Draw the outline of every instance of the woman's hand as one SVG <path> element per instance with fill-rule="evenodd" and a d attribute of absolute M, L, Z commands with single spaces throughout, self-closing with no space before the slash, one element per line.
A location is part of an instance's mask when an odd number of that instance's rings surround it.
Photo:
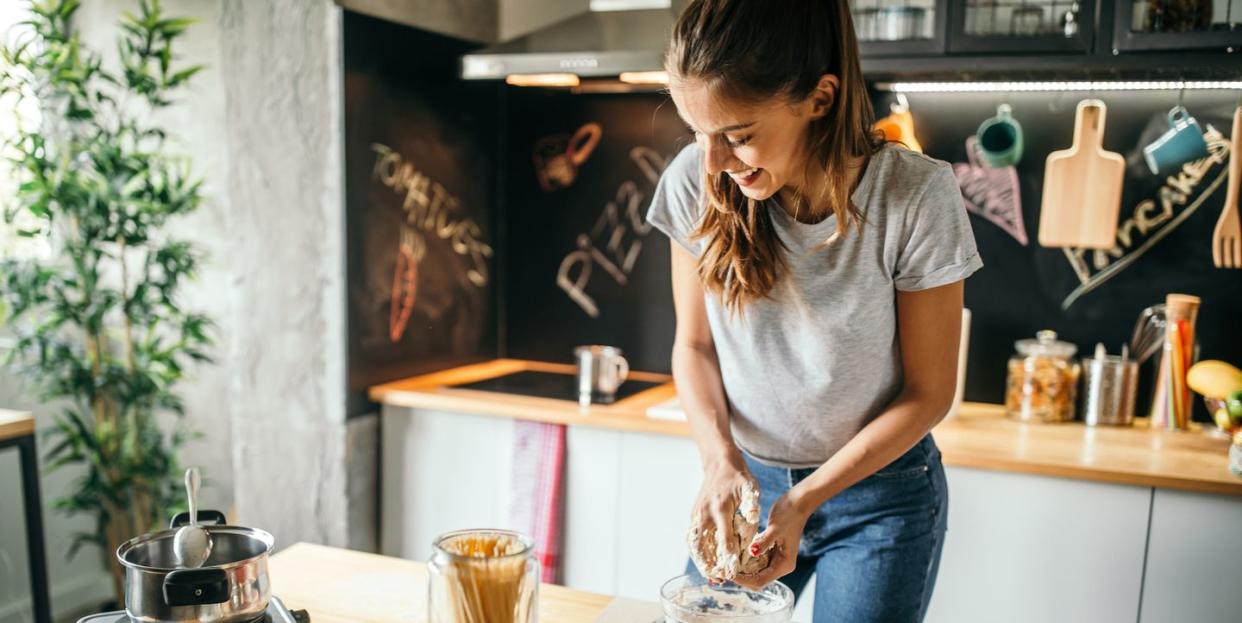
<path fill-rule="evenodd" d="M 738 543 L 733 527 L 733 517 L 740 503 L 744 487 L 755 486 L 753 478 L 743 461 L 739 458 L 712 462 L 705 468 L 704 479 L 697 498 L 692 515 L 692 528 L 702 534 L 709 530 L 714 533 L 718 542 L 723 541 L 724 550 L 739 555 L 742 547 L 750 545 Z M 724 578 L 708 578 L 716 583 Z"/>
<path fill-rule="evenodd" d="M 778 579 L 792 572 L 795 568 L 798 551 L 801 539 L 809 514 L 799 510 L 787 493 L 776 501 L 769 515 L 766 529 L 757 535 L 749 546 L 751 555 L 757 556 L 765 552 L 769 552 L 769 565 L 763 570 L 754 574 L 739 574 L 732 580 L 738 585 L 757 590 Z"/>

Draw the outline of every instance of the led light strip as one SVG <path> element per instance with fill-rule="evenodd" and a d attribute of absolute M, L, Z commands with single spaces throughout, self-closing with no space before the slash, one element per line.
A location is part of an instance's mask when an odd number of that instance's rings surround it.
<path fill-rule="evenodd" d="M 909 82 L 877 83 L 877 89 L 900 93 L 964 93 L 987 92 L 1049 92 L 1072 91 L 1194 90 L 1242 90 L 1242 81 L 1082 81 L 1044 82 L 1033 81 L 1029 82 Z"/>

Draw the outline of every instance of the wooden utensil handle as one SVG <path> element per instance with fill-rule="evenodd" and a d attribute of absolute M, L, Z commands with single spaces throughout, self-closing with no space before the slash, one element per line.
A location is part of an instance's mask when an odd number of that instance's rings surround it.
<path fill-rule="evenodd" d="M 1102 100 L 1088 99 L 1079 102 L 1076 114 L 1075 126 L 1074 147 L 1078 148 L 1089 147 L 1102 147 L 1102 137 L 1104 129 L 1106 106 Z"/>
<path fill-rule="evenodd" d="M 1226 209 L 1239 209 L 1239 191 L 1242 184 L 1242 105 L 1235 110 L 1231 133 L 1228 181 L 1226 197 Z"/>

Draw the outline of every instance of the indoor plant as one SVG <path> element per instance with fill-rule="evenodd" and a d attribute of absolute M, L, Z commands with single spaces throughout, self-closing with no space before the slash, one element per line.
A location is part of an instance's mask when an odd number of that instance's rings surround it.
<path fill-rule="evenodd" d="M 172 104 L 171 95 L 201 68 L 177 66 L 172 46 L 191 21 L 165 17 L 157 0 L 142 0 L 121 20 L 118 41 L 119 69 L 106 70 L 100 56 L 84 47 L 72 23 L 79 0 L 31 0 L 21 36 L 9 36 L 0 58 L 0 97 L 9 104 L 34 99 L 40 112 L 38 123 L 24 123 L 2 141 L 3 154 L 19 185 L 15 196 L 3 197 L 5 221 L 27 236 L 47 236 L 49 252 L 41 257 L 0 259 L 0 320 L 17 338 L 6 360 L 59 409 L 46 454 L 50 469 L 80 463 L 86 473 L 56 505 L 66 512 L 92 514 L 95 530 L 79 535 L 74 544 L 99 543 L 111 571 L 118 600 L 122 598 L 120 571 L 111 555 L 124 540 L 157 527 L 182 503 L 177 451 L 187 438 L 182 403 L 174 392 L 188 362 L 208 359 L 210 320 L 179 305 L 178 292 L 200 260 L 189 243 L 169 235 L 166 223 L 199 207 L 201 182 L 191 177 L 185 160 L 165 153 L 165 131 L 152 119 L 155 112 Z"/>

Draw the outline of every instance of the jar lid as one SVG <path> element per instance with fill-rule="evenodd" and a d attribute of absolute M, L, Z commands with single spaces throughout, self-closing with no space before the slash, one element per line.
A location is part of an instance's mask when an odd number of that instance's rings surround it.
<path fill-rule="evenodd" d="M 1050 330 L 1043 330 L 1036 333 L 1036 339 L 1023 339 L 1015 342 L 1015 348 L 1022 356 L 1047 356 L 1067 358 L 1073 356 L 1077 350 L 1077 346 L 1073 343 L 1057 340 L 1057 332 Z"/>

